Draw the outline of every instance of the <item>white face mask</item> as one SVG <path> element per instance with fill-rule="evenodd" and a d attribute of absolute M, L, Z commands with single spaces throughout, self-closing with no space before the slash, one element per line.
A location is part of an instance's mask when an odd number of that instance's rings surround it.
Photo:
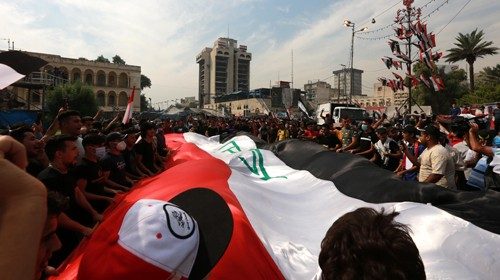
<path fill-rule="evenodd" d="M 119 142 L 116 146 L 117 150 L 121 151 L 125 150 L 127 146 L 125 142 L 123 141 Z"/>
<path fill-rule="evenodd" d="M 106 154 L 106 148 L 104 147 L 97 147 L 95 150 L 96 156 L 99 159 L 103 159 Z"/>

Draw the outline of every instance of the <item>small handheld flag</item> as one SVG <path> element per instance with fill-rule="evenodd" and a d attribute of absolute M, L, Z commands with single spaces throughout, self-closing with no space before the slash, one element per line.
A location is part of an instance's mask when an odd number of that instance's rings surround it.
<path fill-rule="evenodd" d="M 127 124 L 132 116 L 134 96 L 135 92 L 135 85 L 132 90 L 132 92 L 128 100 L 127 108 L 123 117 L 122 123 L 125 124 Z"/>

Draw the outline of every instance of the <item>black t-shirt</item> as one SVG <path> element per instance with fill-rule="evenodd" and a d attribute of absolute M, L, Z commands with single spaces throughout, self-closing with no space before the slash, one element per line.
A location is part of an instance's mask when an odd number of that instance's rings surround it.
<path fill-rule="evenodd" d="M 375 144 L 379 140 L 375 132 L 373 131 L 371 132 L 362 132 L 359 136 L 359 148 L 361 152 L 370 149 L 371 145 L 371 144 Z"/>
<path fill-rule="evenodd" d="M 340 141 L 335 135 L 331 134 L 328 134 L 330 135 L 321 135 L 316 138 L 319 144 L 328 146 L 328 148 L 335 148 L 337 144 L 338 145 L 342 143 Z"/>
<path fill-rule="evenodd" d="M 126 172 L 127 172 L 133 175 L 139 176 L 139 172 L 138 172 L 136 163 L 135 162 L 135 154 L 134 149 L 130 150 L 127 147 L 122 153 L 122 155 L 125 161 L 126 167 Z"/>
<path fill-rule="evenodd" d="M 126 166 L 125 161 L 122 155 L 115 155 L 108 152 L 101 162 L 102 170 L 106 172 L 110 171 L 109 178 L 110 180 L 123 186 L 130 187 L 131 185 L 127 180 L 125 170 Z"/>
<path fill-rule="evenodd" d="M 33 159 L 29 159 L 28 166 L 26 167 L 26 171 L 31 175 L 35 177 L 37 177 L 39 173 L 43 171 L 46 168 L 37 160 Z"/>
<path fill-rule="evenodd" d="M 70 218 L 78 221 L 81 217 L 84 210 L 80 208 L 76 201 L 75 194 L 76 182 L 75 178 L 68 173 L 64 174 L 55 169 L 51 167 L 46 167 L 43 171 L 39 173 L 38 178 L 45 186 L 48 190 L 55 191 L 61 194 L 69 199 L 69 208 L 65 212 Z"/>
<path fill-rule="evenodd" d="M 156 136 L 157 140 L 157 144 L 158 152 L 160 156 L 165 157 L 167 154 L 167 149 L 165 139 L 165 137 L 163 133 L 157 133 Z"/>
<path fill-rule="evenodd" d="M 277 128 L 273 127 L 272 126 L 269 130 L 269 142 L 271 142 L 271 143 L 276 141 L 277 135 Z"/>
<path fill-rule="evenodd" d="M 87 180 L 87 184 L 86 189 L 87 192 L 100 195 L 104 195 L 104 183 L 98 181 L 102 176 L 102 172 L 100 164 L 96 162 L 91 161 L 86 158 L 83 158 L 81 163 L 76 166 L 71 172 L 71 174 L 76 180 L 83 179 Z"/>
<path fill-rule="evenodd" d="M 157 172 L 156 168 L 154 166 L 155 157 L 155 153 L 153 147 L 153 143 L 149 143 L 147 142 L 143 139 L 141 139 L 136 145 L 135 143 L 134 150 L 135 154 L 143 156 L 142 157 L 142 164 L 151 171 L 153 172 Z"/>

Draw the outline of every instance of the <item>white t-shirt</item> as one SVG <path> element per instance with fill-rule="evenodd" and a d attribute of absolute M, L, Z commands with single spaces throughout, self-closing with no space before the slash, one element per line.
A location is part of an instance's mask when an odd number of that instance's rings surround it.
<path fill-rule="evenodd" d="M 454 179 L 455 171 L 455 164 L 452 157 L 446 148 L 439 144 L 438 144 L 429 149 L 425 149 L 418 159 L 420 164 L 419 181 L 422 182 L 426 180 L 430 174 L 439 174 L 444 176 L 435 184 L 443 187 L 452 189 L 456 188 Z"/>
<path fill-rule="evenodd" d="M 498 174 L 500 174 L 500 148 L 492 148 L 494 156 L 493 155 L 493 160 L 490 162 L 490 166 L 493 167 L 493 171 Z"/>
<path fill-rule="evenodd" d="M 79 135 L 76 141 L 76 145 L 78 149 L 79 154 L 77 159 L 78 163 L 81 163 L 83 156 L 84 158 L 85 152 L 82 142 L 83 140 L 84 139 L 80 136 Z"/>

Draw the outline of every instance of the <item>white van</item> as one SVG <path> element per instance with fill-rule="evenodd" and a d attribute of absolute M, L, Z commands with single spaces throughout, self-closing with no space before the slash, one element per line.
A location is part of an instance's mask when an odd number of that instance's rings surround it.
<path fill-rule="evenodd" d="M 367 117 L 368 115 L 365 109 L 360 108 L 356 105 L 351 104 L 329 103 L 325 103 L 323 104 L 319 104 L 316 111 L 317 119 L 317 124 L 320 125 L 324 124 L 324 119 L 320 116 L 323 114 L 324 118 L 328 114 L 332 115 L 332 120 L 336 123 L 340 122 L 341 117 L 348 116 L 352 120 L 361 121 Z"/>

